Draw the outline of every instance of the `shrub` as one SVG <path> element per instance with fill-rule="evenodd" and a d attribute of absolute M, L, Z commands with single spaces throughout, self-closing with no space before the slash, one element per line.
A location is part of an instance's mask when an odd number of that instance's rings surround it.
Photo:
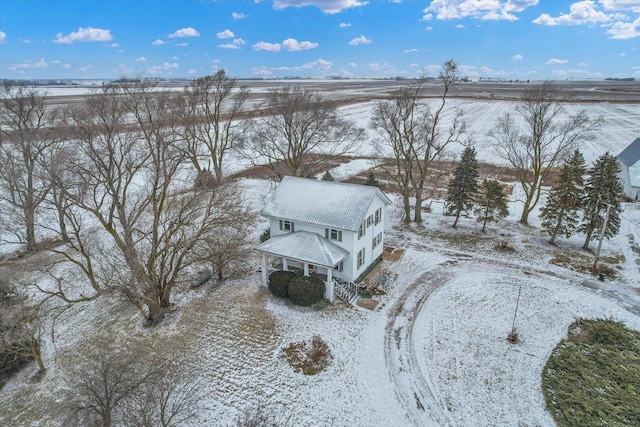
<path fill-rule="evenodd" d="M 321 280 L 316 278 L 303 276 L 296 276 L 289 281 L 288 292 L 290 300 L 295 304 L 305 306 L 309 306 L 323 299 L 325 291 L 325 285 Z"/>
<path fill-rule="evenodd" d="M 292 342 L 282 350 L 282 355 L 288 362 L 291 367 L 293 367 L 295 372 L 301 372 L 305 375 L 314 375 L 320 372 L 330 365 L 333 356 L 326 342 L 318 335 L 314 335 L 311 342 Z"/>
<path fill-rule="evenodd" d="M 270 228 L 266 228 L 261 234 L 259 239 L 260 243 L 261 243 L 265 242 L 270 239 Z"/>
<path fill-rule="evenodd" d="M 287 271 L 274 271 L 269 277 L 269 283 L 268 287 L 272 294 L 278 297 L 283 298 L 288 298 L 289 296 L 288 289 L 290 281 L 295 277 L 296 277 L 295 273 Z"/>
<path fill-rule="evenodd" d="M 592 320 L 580 319 L 569 326 L 568 336 L 559 343 L 553 351 L 542 372 L 542 387 L 548 409 L 559 427 L 565 426 L 640 425 L 640 395 L 636 390 L 640 380 L 639 358 L 640 350 L 640 332 L 628 329 L 622 323 L 601 319 Z"/>

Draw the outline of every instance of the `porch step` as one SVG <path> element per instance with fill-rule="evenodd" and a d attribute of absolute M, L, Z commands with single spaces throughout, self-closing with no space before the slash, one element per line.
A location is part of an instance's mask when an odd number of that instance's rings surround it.
<path fill-rule="evenodd" d="M 354 305 L 358 298 L 358 285 L 352 282 L 344 283 L 335 280 L 333 281 L 335 294 L 341 299 L 346 302 L 350 304 Z"/>

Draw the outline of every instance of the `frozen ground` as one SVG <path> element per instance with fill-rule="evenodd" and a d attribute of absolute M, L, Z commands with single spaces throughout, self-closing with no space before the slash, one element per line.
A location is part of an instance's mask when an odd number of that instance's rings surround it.
<path fill-rule="evenodd" d="M 205 386 L 202 407 L 195 425 L 228 425 L 245 409 L 263 402 L 275 410 L 287 409 L 295 425 L 376 426 L 443 425 L 462 426 L 553 425 L 541 393 L 540 371 L 554 346 L 565 336 L 567 326 L 577 317 L 605 317 L 623 321 L 630 327 L 640 331 L 640 260 L 631 243 L 640 241 L 640 205 L 625 204 L 622 233 L 604 246 L 603 255 L 623 253 L 626 259 L 619 264 L 619 278 L 598 288 L 592 278 L 548 263 L 556 251 L 579 253 L 580 239 L 561 240 L 559 249 L 548 247 L 537 228 L 517 225 L 517 211 L 499 228 L 493 226 L 485 236 L 475 221 L 464 218 L 456 231 L 449 227 L 450 219 L 437 212 L 427 214 L 424 227 L 399 227 L 396 206 L 389 209 L 387 244 L 406 250 L 399 262 L 384 262 L 391 276 L 391 288 L 374 311 L 337 304 L 319 312 L 288 305 L 270 295 L 259 283 L 259 274 L 196 290 L 178 289 L 174 299 L 175 309 L 161 327 L 151 332 L 139 326 L 139 316 L 125 303 L 106 299 L 74 308 L 58 319 L 55 344 L 45 338 L 45 361 L 50 370 L 40 382 L 30 379 L 36 367 L 29 367 L 0 391 L 0 425 L 58 425 L 59 390 L 71 367 L 82 362 L 88 348 L 100 345 L 106 339 L 134 341 L 164 358 L 180 361 L 184 369 Z M 335 358 L 327 370 L 313 377 L 295 373 L 280 356 L 280 350 L 290 342 L 310 339 L 315 333 L 325 338 Z M 258 205 L 272 189 L 271 183 L 259 180 L 242 180 L 247 196 Z M 513 346 L 504 339 L 511 330 L 518 288 L 522 289 L 516 327 L 522 342 Z M 43 280 L 35 270 L 38 260 L 23 260 L 21 280 Z M 500 235 L 508 235 L 515 252 L 503 253 L 492 248 Z M 340 166 L 345 176 L 362 169 L 360 162 Z"/>
<path fill-rule="evenodd" d="M 521 208 L 516 187 L 509 206 L 512 214 L 499 225 L 491 225 L 485 235 L 474 220 L 463 217 L 457 230 L 452 230 L 437 201 L 421 226 L 400 226 L 398 202 L 387 210 L 386 244 L 406 250 L 400 261 L 382 265 L 389 270 L 391 287 L 374 311 L 337 304 L 320 311 L 291 306 L 271 296 L 259 283 L 259 274 L 195 290 L 179 287 L 174 293 L 174 310 L 157 330 L 141 328 L 139 315 L 125 302 L 107 298 L 72 308 L 57 319 L 54 339 L 45 334 L 43 344 L 47 374 L 39 381 L 32 379 L 37 367 L 29 366 L 0 390 L 0 426 L 60 426 L 61 387 L 73 366 L 83 363 L 89 348 L 104 346 L 105 340 L 136 342 L 146 351 L 180 363 L 189 376 L 203 384 L 202 408 L 193 426 L 228 425 L 247 408 L 263 403 L 275 411 L 287 410 L 296 426 L 408 426 L 415 425 L 488 426 L 555 425 L 545 409 L 541 389 L 541 370 L 553 347 L 566 335 L 566 327 L 577 317 L 604 317 L 624 321 L 627 326 L 640 331 L 640 204 L 624 204 L 620 234 L 603 245 L 602 257 L 617 258 L 617 277 L 605 282 L 594 281 L 592 277 L 549 262 L 560 253 L 590 263 L 591 256 L 581 251 L 582 238 L 559 239 L 557 248 L 546 244 L 547 238 L 540 234 L 536 210 L 528 228 L 517 224 Z M 605 123 L 596 141 L 584 145 L 588 162 L 609 149 L 615 154 L 634 138 L 640 116 L 639 104 L 586 104 L 591 113 L 605 116 Z M 308 377 L 294 372 L 279 355 L 282 348 L 291 342 L 309 339 L 315 334 L 322 336 L 335 356 L 327 371 Z M 478 137 L 480 159 L 497 162 L 494 152 L 480 138 L 500 114 L 513 108 L 509 101 L 492 101 L 490 105 L 474 100 L 455 100 L 474 120 L 470 125 Z M 47 283 L 37 267 L 48 260 L 46 255 L 18 260 L 15 281 Z M 241 179 L 248 202 L 260 210 L 274 184 L 259 179 Z M 370 160 L 355 159 L 330 171 L 336 179 L 346 179 L 371 167 Z M 364 102 L 344 107 L 342 111 L 366 127 L 373 102 Z M 522 294 L 515 324 L 521 343 L 511 346 L 505 339 L 512 326 L 518 290 Z M 494 247 L 499 239 L 508 240 L 514 252 L 498 252 Z M 247 167 L 239 158 L 228 166 L 229 174 Z M 370 136 L 361 155 L 371 155 Z M 267 224 L 263 220 L 256 229 L 256 237 Z"/>

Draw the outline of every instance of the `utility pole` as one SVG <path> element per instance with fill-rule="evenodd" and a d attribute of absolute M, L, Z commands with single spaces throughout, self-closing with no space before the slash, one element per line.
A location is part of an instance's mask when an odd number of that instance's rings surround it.
<path fill-rule="evenodd" d="M 602 228 L 600 233 L 598 246 L 596 252 L 594 263 L 592 269 L 593 270 L 595 271 L 597 267 L 597 264 L 599 260 L 600 252 L 603 240 L 605 236 L 607 225 L 608 223 L 611 206 L 611 204 L 607 204 L 607 208 Z"/>

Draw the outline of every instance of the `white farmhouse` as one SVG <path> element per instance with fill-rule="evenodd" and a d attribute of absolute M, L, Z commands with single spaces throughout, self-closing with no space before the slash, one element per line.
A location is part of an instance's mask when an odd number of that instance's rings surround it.
<path fill-rule="evenodd" d="M 270 239 L 254 248 L 262 254 L 262 280 L 266 286 L 268 273 L 277 270 L 297 271 L 307 276 L 311 274 L 317 275 L 325 281 L 325 298 L 333 302 L 336 295 L 347 301 L 353 302 L 357 297 L 357 283 L 381 257 L 383 252 L 385 207 L 392 202 L 376 187 L 285 176 L 260 213 L 270 219 Z"/>
<path fill-rule="evenodd" d="M 624 194 L 631 199 L 636 201 L 640 200 L 640 138 L 637 138 L 618 155 L 617 159 L 621 167 L 619 175 Z"/>

